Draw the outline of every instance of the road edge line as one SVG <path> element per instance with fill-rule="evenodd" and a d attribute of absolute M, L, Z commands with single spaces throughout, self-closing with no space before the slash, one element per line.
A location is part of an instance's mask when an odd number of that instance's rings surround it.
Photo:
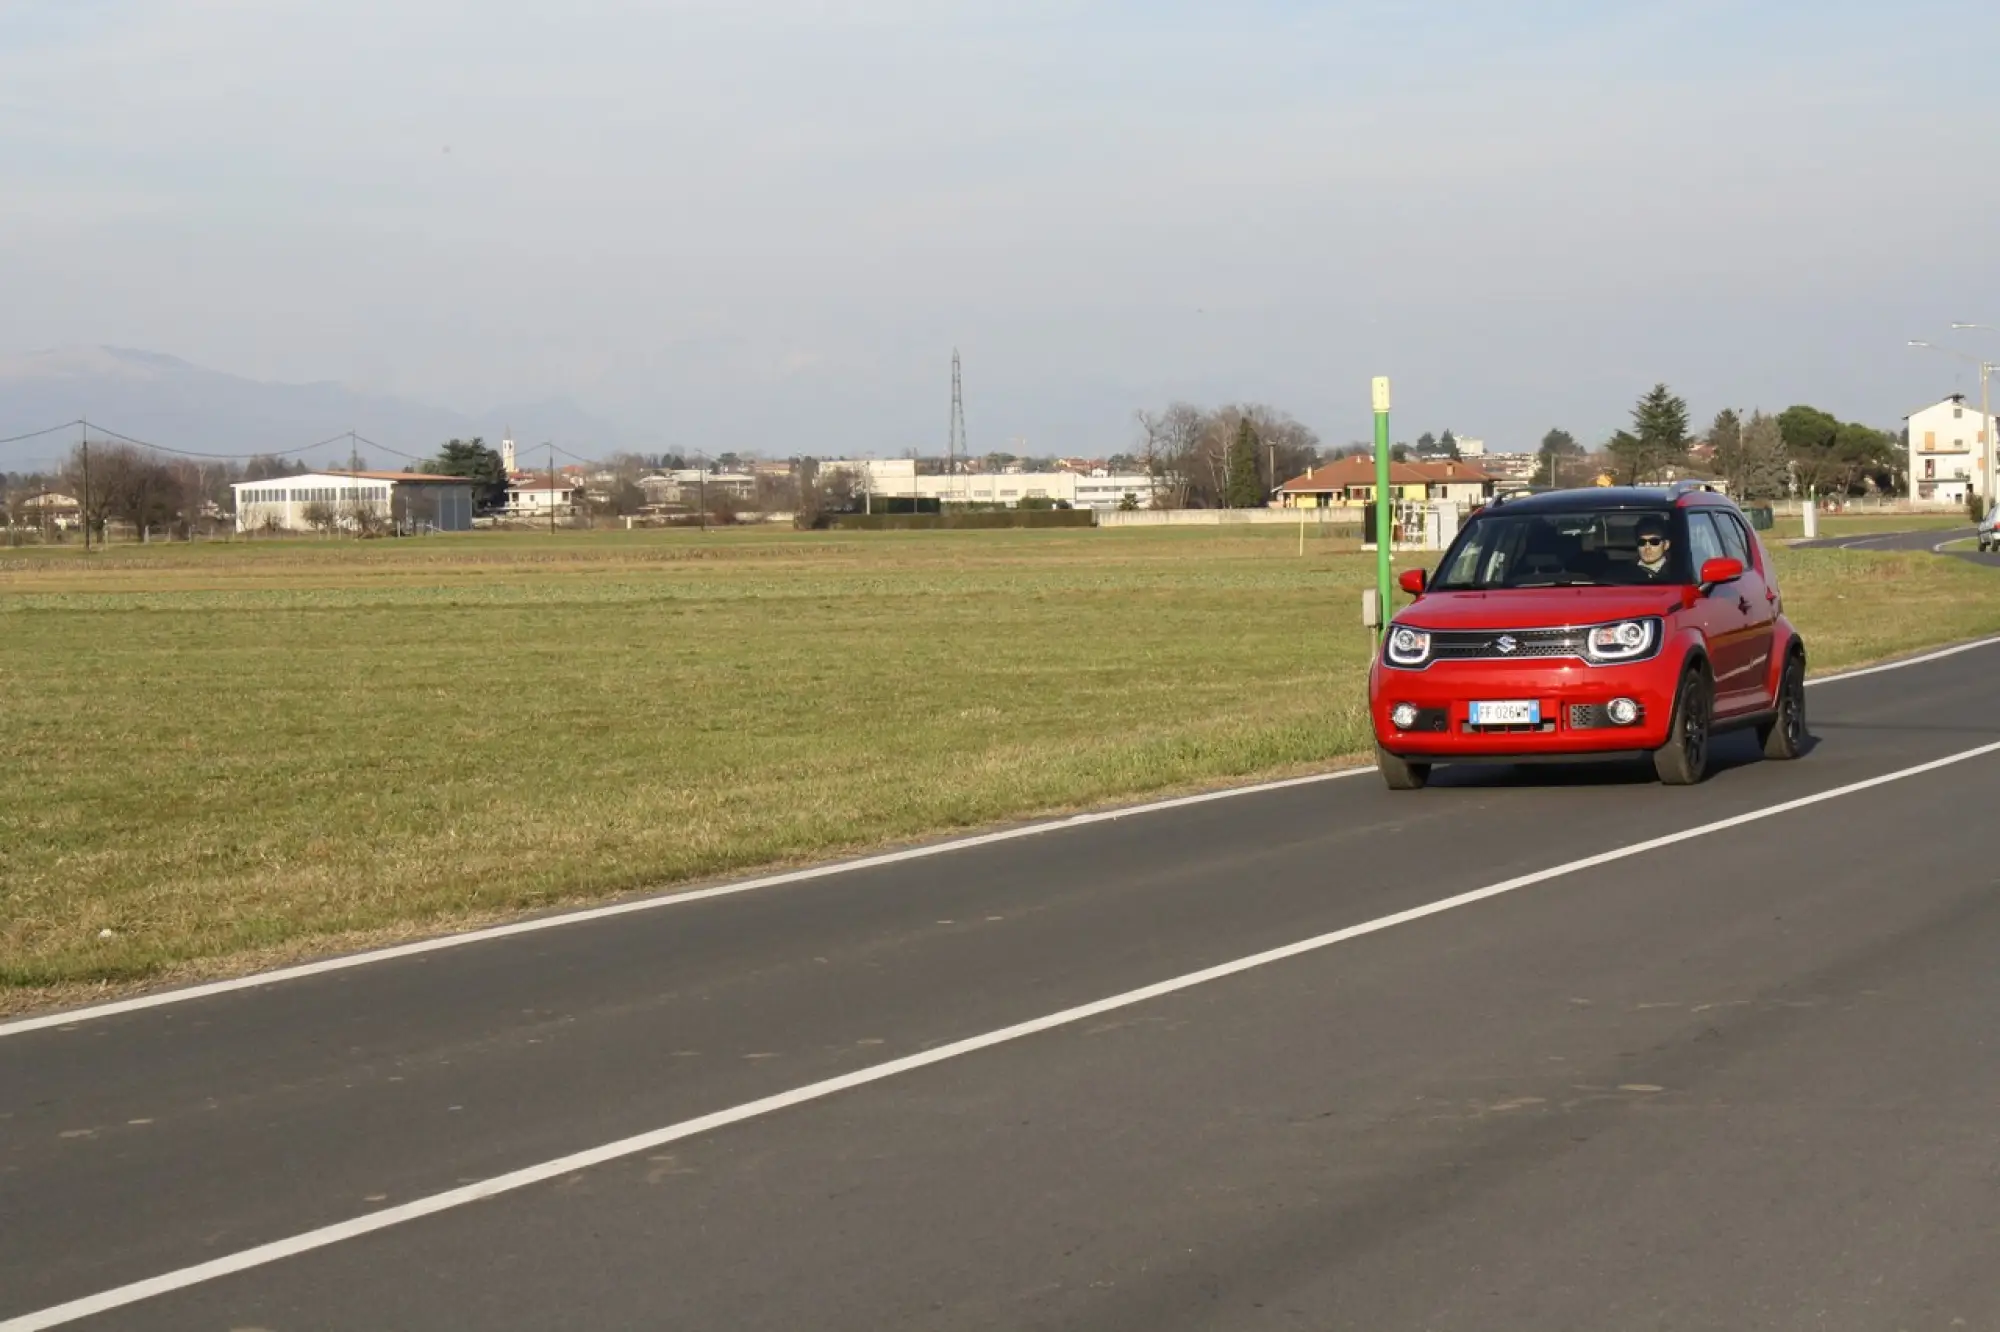
<path fill-rule="evenodd" d="M 148 993 L 88 1006 L 0 1022 L 0 1039 L 219 996 L 507 938 L 900 864 L 1062 831 L 1198 805 L 1356 777 L 1376 770 L 1371 764 L 1303 776 L 1225 788 L 1021 825 L 923 845 L 703 887 L 662 892 L 592 907 L 577 908 L 249 974 Z M 1807 679 L 1809 687 L 1913 667 L 2000 643 L 2000 635 L 1968 641 L 1907 658 Z"/>
<path fill-rule="evenodd" d="M 88 1296 L 0 1321 L 0 1332 L 40 1332 L 538 1184 L 776 1112 L 1271 965 L 1553 880 L 2000 752 L 1999 740 L 1956 754 L 1585 857 L 1083 1004 L 577 1152 Z"/>

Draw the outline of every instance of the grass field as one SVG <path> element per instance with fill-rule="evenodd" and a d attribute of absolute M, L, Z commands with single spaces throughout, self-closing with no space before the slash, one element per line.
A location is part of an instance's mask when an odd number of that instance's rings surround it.
<path fill-rule="evenodd" d="M 1818 534 L 1820 538 L 1925 530 L 1947 530 L 1973 527 L 1972 522 L 1962 511 L 1950 514 L 1891 515 L 1820 515 Z M 1773 539 L 1796 539 L 1803 536 L 1803 519 L 1799 517 L 1778 517 L 1770 534 Z"/>
<path fill-rule="evenodd" d="M 1310 539 L 1301 557 L 1289 529 L 918 534 L 649 533 L 115 548 L 86 562 L 70 552 L 0 551 L 0 662 L 8 722 L 0 748 L 0 1005 L 76 997 L 79 986 L 188 977 L 535 908 L 1146 793 L 1325 764 L 1366 746 L 1360 687 L 1369 645 L 1356 604 L 1373 566 L 1346 542 Z M 1776 549 L 1789 604 L 1823 669 L 2000 628 L 2000 582 L 1987 570 L 1929 556 Z"/>

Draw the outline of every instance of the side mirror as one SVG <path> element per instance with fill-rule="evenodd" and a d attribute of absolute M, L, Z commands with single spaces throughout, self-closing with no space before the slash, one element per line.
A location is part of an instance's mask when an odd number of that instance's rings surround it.
<path fill-rule="evenodd" d="M 1744 575 L 1745 567 L 1742 562 L 1732 558 L 1713 558 L 1704 562 L 1700 571 L 1700 585 L 1704 592 L 1717 586 L 1735 581 Z"/>
<path fill-rule="evenodd" d="M 1414 568 L 1402 572 L 1399 576 L 1399 585 L 1404 592 L 1420 597 L 1427 587 L 1427 572 L 1421 568 Z"/>

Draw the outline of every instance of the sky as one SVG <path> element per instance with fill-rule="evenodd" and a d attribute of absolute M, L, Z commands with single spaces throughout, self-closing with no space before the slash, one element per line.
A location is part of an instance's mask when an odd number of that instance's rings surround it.
<path fill-rule="evenodd" d="M 1550 426 L 1599 442 L 1656 380 L 1687 396 L 1694 415 L 1805 402 L 1881 427 L 1977 377 L 1907 339 L 1952 340 L 1952 321 L 2000 322 L 2000 101 L 2000 6 L 1923 0 L 1381 2 L 1109 0 L 0 0 L 0 355 L 83 343 L 145 348 L 260 380 L 335 380 L 465 410 L 546 396 L 573 396 L 640 448 L 803 454 L 942 452 L 949 426 L 951 351 L 961 350 L 971 449 L 1102 456 L 1134 443 L 1134 412 L 1176 400 L 1269 402 L 1338 444 L 1368 436 L 1370 376 L 1393 378 L 1398 438 L 1449 428 L 1499 447 L 1533 447 Z M 1959 346 L 2000 360 L 2000 334 L 1962 334 Z"/>

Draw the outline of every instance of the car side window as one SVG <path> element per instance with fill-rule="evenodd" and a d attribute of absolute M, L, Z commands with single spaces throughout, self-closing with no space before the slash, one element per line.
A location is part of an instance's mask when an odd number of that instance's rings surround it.
<path fill-rule="evenodd" d="M 1696 572 L 1707 560 L 1725 557 L 1724 548 L 1709 514 L 1699 511 L 1688 511 L 1687 518 L 1691 556 Z"/>
<path fill-rule="evenodd" d="M 1717 527 L 1728 557 L 1741 561 L 1747 570 L 1755 567 L 1751 555 L 1747 535 L 1741 523 L 1734 515 L 1724 512 L 1717 512 L 1710 515 Z"/>

